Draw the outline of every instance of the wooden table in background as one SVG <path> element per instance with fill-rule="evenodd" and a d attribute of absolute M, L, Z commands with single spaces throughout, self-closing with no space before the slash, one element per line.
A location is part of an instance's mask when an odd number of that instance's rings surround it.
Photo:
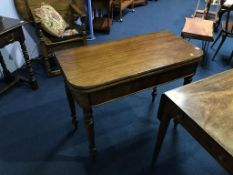
<path fill-rule="evenodd" d="M 196 68 L 203 55 L 203 51 L 188 43 L 179 37 L 169 32 L 158 32 L 115 41 L 107 42 L 106 43 L 58 51 L 55 54 L 65 78 L 66 90 L 71 110 L 73 125 L 77 124 L 75 111 L 74 98 L 83 109 L 88 136 L 90 150 L 94 159 L 96 151 L 94 132 L 94 123 L 92 113 L 92 106 L 96 105 L 124 96 L 134 93 L 147 88 L 154 87 L 167 82 L 180 78 L 184 78 L 184 84 L 190 83 L 192 80 L 192 76 L 195 74 Z M 155 88 L 153 94 L 155 97 Z"/>
<path fill-rule="evenodd" d="M 5 17 L 1 17 L 0 15 L 0 48 L 2 48 L 7 45 L 17 41 L 19 42 L 22 50 L 26 66 L 28 73 L 28 78 L 27 78 L 20 76 L 13 76 L 9 71 L 5 63 L 2 55 L 0 51 L 0 64 L 2 68 L 3 72 L 3 77 L 7 85 L 0 89 L 0 94 L 2 93 L 11 87 L 15 84 L 20 81 L 25 81 L 29 83 L 32 88 L 33 89 L 37 89 L 38 85 L 32 69 L 31 63 L 28 54 L 25 43 L 25 38 L 23 32 L 22 27 L 26 22 L 11 18 Z"/>
<path fill-rule="evenodd" d="M 167 92 L 162 95 L 158 116 L 161 120 L 154 155 L 153 161 L 156 161 L 169 124 L 170 119 L 173 117 L 217 160 L 230 174 L 233 174 L 233 71 L 231 70 L 225 72 L 176 89 Z"/>

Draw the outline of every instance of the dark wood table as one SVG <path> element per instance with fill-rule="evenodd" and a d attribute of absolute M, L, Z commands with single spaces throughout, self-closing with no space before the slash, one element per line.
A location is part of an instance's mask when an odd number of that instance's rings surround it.
<path fill-rule="evenodd" d="M 233 71 L 231 70 L 219 74 L 173 90 L 167 92 L 162 95 L 158 115 L 161 120 L 154 154 L 153 161 L 156 161 L 169 124 L 170 119 L 174 118 L 208 151 L 230 174 L 233 174 Z"/>
<path fill-rule="evenodd" d="M 25 43 L 25 38 L 23 33 L 22 26 L 27 22 L 12 18 L 4 17 L 0 16 L 0 48 L 2 48 L 7 45 L 17 41 L 20 43 L 25 61 L 27 70 L 28 72 L 28 78 L 20 76 L 13 76 L 9 71 L 5 63 L 2 55 L 0 51 L 0 64 L 2 68 L 3 72 L 3 76 L 4 80 L 7 84 L 0 89 L 0 94 L 4 92 L 15 84 L 20 81 L 24 81 L 29 83 L 31 85 L 32 89 L 37 89 L 38 85 L 32 69 L 31 63 L 28 54 Z"/>
<path fill-rule="evenodd" d="M 66 90 L 70 105 L 73 124 L 76 126 L 77 123 L 75 110 L 74 99 L 83 109 L 88 136 L 90 150 L 94 159 L 96 150 L 94 132 L 94 124 L 92 112 L 92 106 L 100 104 L 124 96 L 134 93 L 147 88 L 154 87 L 167 82 L 180 78 L 184 78 L 184 84 L 190 83 L 192 81 L 192 77 L 195 73 L 198 63 L 201 59 L 203 54 L 202 50 L 193 46 L 179 37 L 169 32 L 163 31 L 164 32 L 153 33 L 115 41 L 107 42 L 106 43 L 69 49 L 55 52 L 56 57 L 60 65 L 63 74 L 65 78 Z M 156 94 L 156 87 L 152 94 L 154 98 Z"/>

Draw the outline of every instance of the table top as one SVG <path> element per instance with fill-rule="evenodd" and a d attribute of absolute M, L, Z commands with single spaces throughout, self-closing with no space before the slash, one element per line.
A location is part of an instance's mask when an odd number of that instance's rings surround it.
<path fill-rule="evenodd" d="M 80 47 L 63 50 L 55 52 L 56 57 L 69 84 L 70 84 L 76 88 L 83 89 L 89 89 L 111 84 L 112 83 L 131 79 L 158 71 L 159 72 L 172 68 L 199 61 L 203 55 L 202 50 L 190 44 L 186 41 L 171 33 L 166 31 L 161 32 L 146 34 L 120 40 L 112 41 L 101 44 Z"/>
<path fill-rule="evenodd" d="M 12 30 L 20 26 L 21 26 L 27 22 L 23 21 L 22 21 L 18 19 L 9 18 L 9 17 L 0 16 L 0 36 L 7 32 Z"/>
<path fill-rule="evenodd" d="M 165 94 L 196 123 L 210 136 L 226 150 L 229 154 L 233 156 L 233 70 L 230 70 L 201 80 L 191 84 L 166 92 Z"/>

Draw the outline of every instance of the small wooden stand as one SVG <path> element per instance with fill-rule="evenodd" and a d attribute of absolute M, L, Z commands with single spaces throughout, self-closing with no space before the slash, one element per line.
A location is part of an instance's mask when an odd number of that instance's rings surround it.
<path fill-rule="evenodd" d="M 112 16 L 113 11 L 112 8 L 112 4 L 113 0 L 93 0 L 92 4 L 93 8 L 94 14 L 93 26 L 94 30 L 98 32 L 99 31 L 109 33 L 112 23 Z"/>
<path fill-rule="evenodd" d="M 38 87 L 38 85 L 32 69 L 31 63 L 29 58 L 25 43 L 25 40 L 22 28 L 22 25 L 26 23 L 17 19 L 14 19 L 6 17 L 0 17 L 1 22 L 0 23 L 0 38 L 1 36 L 0 44 L 0 48 L 2 48 L 7 45 L 17 41 L 19 42 L 22 50 L 27 70 L 28 74 L 28 78 L 22 76 L 16 75 L 15 76 L 10 73 L 4 61 L 2 54 L 0 52 L 0 65 L 2 68 L 3 75 L 3 79 L 5 83 L 5 86 L 0 87 L 0 94 L 4 92 L 14 85 L 20 81 L 23 81 L 29 83 L 32 89 L 36 90 Z"/>

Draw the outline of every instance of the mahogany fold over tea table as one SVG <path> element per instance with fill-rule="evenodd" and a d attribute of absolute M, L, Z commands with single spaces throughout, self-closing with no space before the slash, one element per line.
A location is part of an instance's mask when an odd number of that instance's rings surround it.
<path fill-rule="evenodd" d="M 76 128 L 77 124 L 74 100 L 80 105 L 83 110 L 88 137 L 90 152 L 95 160 L 96 154 L 96 149 L 94 131 L 94 122 L 92 112 L 92 106 L 101 104 L 108 101 L 137 92 L 144 89 L 154 87 L 152 95 L 154 98 L 156 94 L 156 86 L 175 80 L 179 78 L 184 78 L 184 84 L 190 83 L 195 72 L 199 61 L 200 61 L 203 55 L 202 50 L 190 44 L 179 37 L 167 31 L 161 31 L 163 32 L 153 33 L 137 36 L 130 38 L 93 45 L 67 49 L 65 50 L 54 52 L 58 61 L 65 79 L 66 91 L 71 110 L 72 122 Z"/>
<path fill-rule="evenodd" d="M 233 174 L 233 106 L 233 71 L 230 70 L 196 82 L 188 85 L 187 86 L 174 89 L 163 94 L 161 98 L 160 106 L 158 115 L 161 120 L 154 153 L 153 162 L 154 163 L 158 157 L 171 117 L 176 119 L 205 149 L 231 174 Z"/>

